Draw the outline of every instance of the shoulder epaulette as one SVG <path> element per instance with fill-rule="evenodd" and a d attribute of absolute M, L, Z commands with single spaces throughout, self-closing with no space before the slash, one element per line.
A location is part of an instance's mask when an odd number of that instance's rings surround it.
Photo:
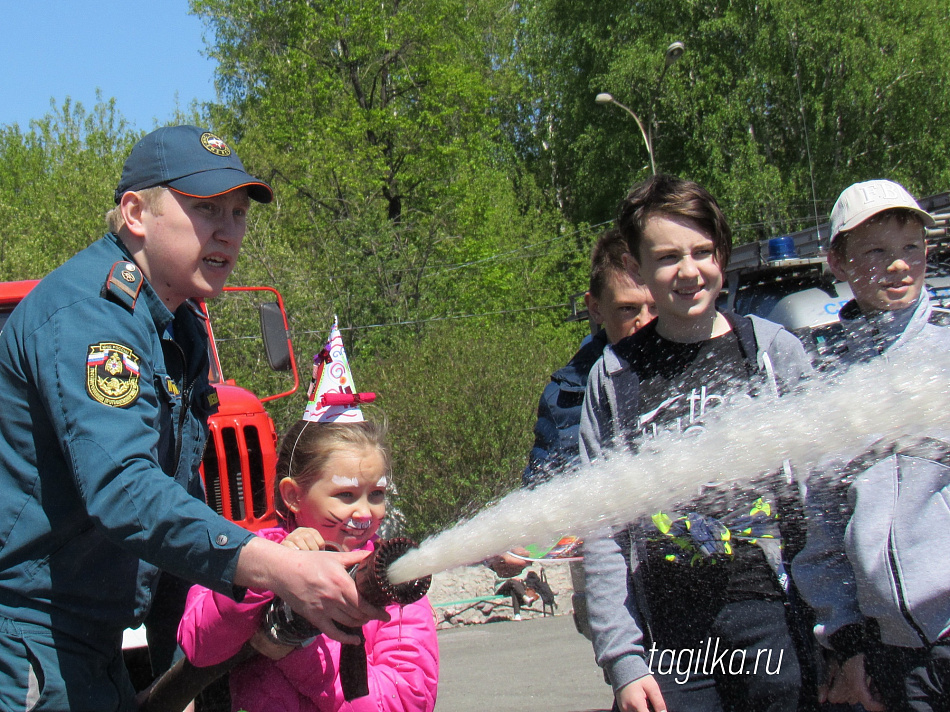
<path fill-rule="evenodd" d="M 130 311 L 134 311 L 136 301 L 144 281 L 141 271 L 133 262 L 124 260 L 115 263 L 112 267 L 103 289 L 103 296 L 124 306 Z"/>

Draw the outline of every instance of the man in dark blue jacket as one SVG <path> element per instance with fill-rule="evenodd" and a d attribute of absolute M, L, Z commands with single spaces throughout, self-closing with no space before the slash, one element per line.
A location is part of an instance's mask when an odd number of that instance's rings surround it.
<path fill-rule="evenodd" d="M 359 640 L 336 629 L 335 621 L 356 626 L 386 614 L 360 601 L 347 569 L 363 557 L 297 552 L 254 536 L 210 510 L 202 500 L 198 470 L 207 433 L 206 417 L 216 409 L 217 398 L 208 381 L 207 332 L 192 299 L 213 297 L 221 291 L 239 255 L 251 199 L 265 204 L 273 199 L 269 185 L 249 175 L 225 141 L 195 126 L 159 128 L 142 139 L 127 158 L 109 218 L 111 232 L 43 279 L 11 315 L 0 335 L 0 600 L 0 710 L 131 711 L 134 693 L 120 653 L 123 629 L 140 625 L 151 607 L 162 570 L 240 599 L 246 587 L 271 588 L 329 635 L 350 643 Z"/>
<path fill-rule="evenodd" d="M 604 347 L 632 334 L 655 317 L 654 303 L 648 290 L 634 279 L 624 267 L 623 254 L 628 250 L 619 230 L 611 229 L 600 235 L 592 250 L 588 290 L 584 296 L 591 323 L 603 327 L 583 341 L 578 351 L 565 366 L 554 373 L 542 393 L 538 408 L 538 418 L 534 427 L 535 439 L 522 480 L 524 487 L 532 487 L 573 466 L 579 461 L 578 428 L 581 416 L 581 408 L 590 369 L 603 352 Z M 525 568 L 527 562 L 512 555 L 501 555 L 489 561 L 489 566 L 499 575 L 516 576 Z"/>
<path fill-rule="evenodd" d="M 589 289 L 585 297 L 591 323 L 601 325 L 601 329 L 582 344 L 579 350 L 564 367 L 552 374 L 551 381 L 544 389 L 538 406 L 538 419 L 534 427 L 535 439 L 523 477 L 523 485 L 530 487 L 549 479 L 553 473 L 559 472 L 577 462 L 579 454 L 578 435 L 582 404 L 590 369 L 603 352 L 604 347 L 636 332 L 655 317 L 654 303 L 648 289 L 634 279 L 623 266 L 623 254 L 628 250 L 619 230 L 608 230 L 600 236 L 592 251 Z"/>

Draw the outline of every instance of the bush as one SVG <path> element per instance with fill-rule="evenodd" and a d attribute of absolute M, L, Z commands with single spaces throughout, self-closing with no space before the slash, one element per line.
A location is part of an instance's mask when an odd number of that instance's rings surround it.
<path fill-rule="evenodd" d="M 569 359 L 583 333 L 581 326 L 542 327 L 507 324 L 499 321 L 446 322 L 436 325 L 379 359 L 362 358 L 351 362 L 360 389 L 378 392 L 377 403 L 389 419 L 394 455 L 394 480 L 399 492 L 393 503 L 407 519 L 409 535 L 419 540 L 471 514 L 520 485 L 520 477 L 530 449 L 538 399 L 550 373 Z"/>

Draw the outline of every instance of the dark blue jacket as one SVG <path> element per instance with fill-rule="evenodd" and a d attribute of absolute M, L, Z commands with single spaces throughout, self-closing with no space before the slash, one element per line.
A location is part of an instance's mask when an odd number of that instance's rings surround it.
<path fill-rule="evenodd" d="M 608 343 L 606 332 L 602 329 L 584 344 L 565 366 L 554 373 L 542 393 L 538 408 L 538 418 L 534 428 L 535 439 L 523 477 L 523 486 L 531 487 L 547 480 L 554 474 L 579 462 L 578 430 L 581 418 L 583 401 L 590 370 L 602 354 Z"/>
<path fill-rule="evenodd" d="M 173 316 L 137 270 L 118 238 L 110 233 L 46 277 L 13 312 L 0 337 L 0 615 L 83 638 L 88 644 L 114 645 L 124 628 L 139 625 L 150 607 L 160 568 L 225 593 L 231 593 L 239 551 L 251 534 L 212 511 L 195 497 L 201 493 L 198 471 L 207 434 L 206 420 L 217 402 L 208 380 L 207 334 L 194 306 L 185 303 Z M 171 322 L 175 340 L 162 338 Z"/>

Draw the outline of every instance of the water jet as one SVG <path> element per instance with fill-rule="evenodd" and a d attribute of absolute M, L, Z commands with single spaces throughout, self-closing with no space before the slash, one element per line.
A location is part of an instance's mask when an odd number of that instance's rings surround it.
<path fill-rule="evenodd" d="M 517 490 L 468 520 L 427 539 L 389 566 L 389 580 L 396 583 L 479 561 L 523 543 L 553 541 L 565 534 L 588 536 L 607 526 L 617 526 L 688 500 L 704 485 L 739 486 L 767 473 L 780 470 L 787 459 L 800 482 L 814 469 L 826 467 L 835 459 L 852 459 L 874 442 L 950 432 L 950 355 L 921 351 L 911 345 L 893 354 L 850 369 L 842 375 L 814 377 L 795 393 L 780 399 L 766 396 L 711 411 L 702 434 L 695 438 L 657 439 L 646 444 L 635 458 L 625 452 L 612 452 L 602 460 L 528 490 Z"/>

